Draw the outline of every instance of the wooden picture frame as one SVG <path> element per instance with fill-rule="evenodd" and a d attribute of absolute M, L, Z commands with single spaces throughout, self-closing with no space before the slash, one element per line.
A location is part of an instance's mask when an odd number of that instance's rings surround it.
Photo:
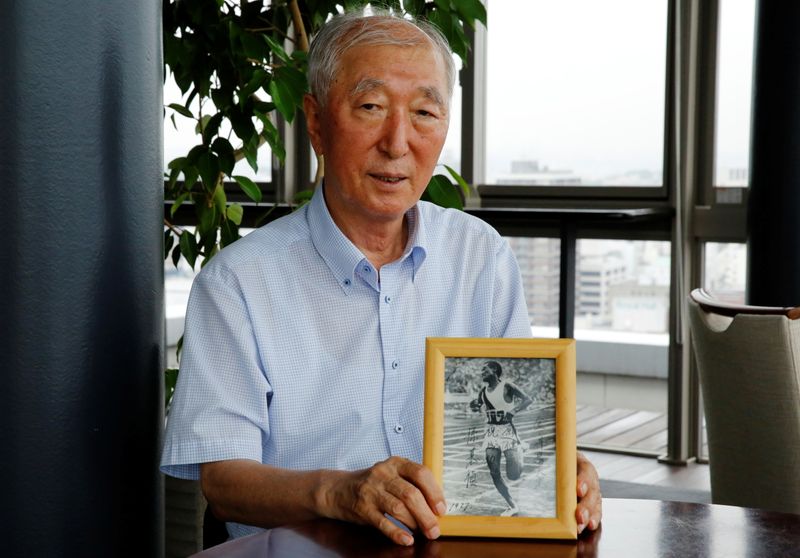
<path fill-rule="evenodd" d="M 527 538 L 576 539 L 576 477 L 575 340 L 564 339 L 428 338 L 426 342 L 426 367 L 423 462 L 433 473 L 445 492 L 449 512 L 438 519 L 442 535 Z M 500 483 L 495 482 L 499 471 Z"/>

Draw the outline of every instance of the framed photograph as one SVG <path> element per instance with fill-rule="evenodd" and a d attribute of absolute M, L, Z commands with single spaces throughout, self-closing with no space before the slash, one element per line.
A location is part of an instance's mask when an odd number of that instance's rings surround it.
<path fill-rule="evenodd" d="M 426 370 L 423 463 L 431 469 L 443 488 L 449 512 L 439 520 L 442 535 L 497 537 L 577 539 L 576 506 L 576 468 L 575 341 L 565 339 L 428 338 L 426 344 Z"/>

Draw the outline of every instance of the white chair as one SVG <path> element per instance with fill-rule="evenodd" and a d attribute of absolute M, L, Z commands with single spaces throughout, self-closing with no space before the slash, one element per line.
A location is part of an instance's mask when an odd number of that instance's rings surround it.
<path fill-rule="evenodd" d="M 691 333 L 704 403 L 710 465 L 712 501 L 716 503 L 800 513 L 800 319 L 800 308 L 737 306 L 716 301 L 700 288 L 691 292 L 688 303 Z"/>

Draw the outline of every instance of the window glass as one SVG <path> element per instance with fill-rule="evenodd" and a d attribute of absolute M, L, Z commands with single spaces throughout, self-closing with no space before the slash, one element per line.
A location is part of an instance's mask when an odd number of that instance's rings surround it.
<path fill-rule="evenodd" d="M 660 337 L 667 334 L 670 278 L 670 247 L 668 242 L 651 241 L 595 240 L 579 240 L 577 249 L 576 304 L 575 325 L 576 331 L 608 331 L 652 335 Z"/>
<path fill-rule="evenodd" d="M 668 325 L 671 254 L 669 242 L 645 241 L 593 240 L 582 239 L 577 245 L 575 336 L 577 344 L 577 365 L 578 443 L 585 447 L 611 448 L 653 454 L 665 454 L 667 441 L 667 385 L 669 334 Z M 522 238 L 508 237 L 508 241 L 519 263 L 534 337 L 558 338 L 560 258 L 560 240 L 550 238 Z"/>
<path fill-rule="evenodd" d="M 458 73 L 463 65 L 460 57 L 453 55 L 456 66 L 456 80 L 450 106 L 450 123 L 447 137 L 439 159 L 439 165 L 448 165 L 456 171 L 460 173 L 461 146 L 462 93 L 461 88 L 458 82 Z M 444 174 L 450 176 L 443 167 L 438 167 L 435 172 Z"/>
<path fill-rule="evenodd" d="M 719 300 L 736 304 L 744 304 L 745 300 L 746 270 L 747 248 L 745 243 L 722 243 L 708 242 L 704 245 L 703 288 Z"/>
<path fill-rule="evenodd" d="M 736 187 L 746 187 L 749 183 L 749 160 L 750 126 L 755 0 L 719 0 L 719 32 L 717 88 L 715 164 L 714 179 L 715 186 Z"/>
<path fill-rule="evenodd" d="M 656 186 L 662 185 L 667 27 L 667 0 L 610 0 L 601 3 L 594 0 L 496 0 L 489 3 L 488 49 L 486 179 L 489 184 Z"/>
<path fill-rule="evenodd" d="M 537 337 L 557 338 L 559 315 L 560 239 L 545 238 L 508 237 L 508 242 L 516 257 L 520 268 L 527 305 L 534 334 Z"/>
<path fill-rule="evenodd" d="M 578 384 L 577 391 L 578 413 L 578 442 L 583 445 L 622 449 L 657 454 L 665 453 L 667 440 L 667 392 L 669 329 L 669 302 L 671 253 L 669 241 L 578 240 L 576 257 L 575 336 L 577 343 Z"/>

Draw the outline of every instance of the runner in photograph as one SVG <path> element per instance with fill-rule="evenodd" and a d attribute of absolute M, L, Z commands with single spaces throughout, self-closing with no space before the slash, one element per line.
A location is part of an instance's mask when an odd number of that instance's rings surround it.
<path fill-rule="evenodd" d="M 487 361 L 481 371 L 481 379 L 487 385 L 480 390 L 477 398 L 471 401 L 470 407 L 473 412 L 484 412 L 486 419 L 483 444 L 486 461 L 494 486 L 508 504 L 508 508 L 499 515 L 504 516 L 516 516 L 519 512 L 519 508 L 513 499 L 502 475 L 501 464 L 504 455 L 506 463 L 506 475 L 511 481 L 519 479 L 522 473 L 524 448 L 513 423 L 513 417 L 532 403 L 532 399 L 513 383 L 502 378 L 502 367 L 497 361 Z"/>

